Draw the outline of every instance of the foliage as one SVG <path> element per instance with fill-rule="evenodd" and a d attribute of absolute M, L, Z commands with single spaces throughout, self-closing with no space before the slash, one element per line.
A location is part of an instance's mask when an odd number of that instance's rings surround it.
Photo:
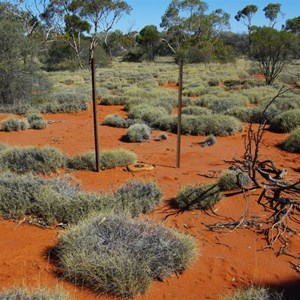
<path fill-rule="evenodd" d="M 300 33 L 300 16 L 286 20 L 286 23 L 284 27 L 285 30 L 299 35 Z"/>
<path fill-rule="evenodd" d="M 270 130 L 276 132 L 289 132 L 298 126 L 300 126 L 300 109 L 295 109 L 291 110 L 285 111 L 277 115 L 271 120 L 270 125 Z"/>
<path fill-rule="evenodd" d="M 129 164 L 135 163 L 136 159 L 136 154 L 131 151 L 125 149 L 119 148 L 121 149 L 105 150 L 100 153 L 100 159 L 99 157 L 100 163 L 100 167 L 103 169 L 109 169 L 114 168 L 118 166 L 126 166 Z"/>
<path fill-rule="evenodd" d="M 145 293 L 154 279 L 163 279 L 175 272 L 180 273 L 184 271 L 193 260 L 196 252 L 194 240 L 188 236 L 149 221 L 141 220 L 130 220 L 122 216 L 100 215 L 93 219 L 89 219 L 71 228 L 58 237 L 60 241 L 57 250 L 60 265 L 64 271 L 64 277 L 73 282 L 90 287 L 98 294 L 110 294 L 124 298 L 131 298 L 139 294 Z"/>
<path fill-rule="evenodd" d="M 43 179 L 34 177 L 31 175 L 18 175 L 10 173 L 5 173 L 0 176 L 0 209 L 1 215 L 7 218 L 20 218 L 28 215 L 37 218 L 47 224 L 52 224 L 57 222 L 66 224 L 71 223 L 75 223 L 87 216 L 94 211 L 104 210 L 111 201 L 109 196 L 95 194 L 83 192 L 79 186 L 73 182 L 67 177 L 59 179 Z M 110 209 L 114 206 L 110 204 Z"/>
<path fill-rule="evenodd" d="M 194 1 L 190 0 L 172 0 L 162 18 L 161 27 L 165 29 L 168 35 L 168 43 L 177 54 L 177 56 L 181 56 L 184 57 L 184 50 L 189 50 L 190 46 L 194 50 L 199 49 L 199 53 L 204 62 L 208 62 L 210 56 L 214 48 L 213 45 L 218 42 L 217 32 L 229 26 L 229 14 L 225 13 L 222 9 L 218 9 L 207 15 L 208 5 L 204 1 L 198 0 Z M 190 54 L 189 57 L 193 57 Z"/>
<path fill-rule="evenodd" d="M 52 299 L 59 300 L 69 300 L 71 299 L 67 293 L 61 288 L 58 288 L 52 291 L 53 290 L 49 290 L 42 288 L 33 289 L 23 288 L 13 288 L 9 289 L 6 289 L 0 292 L 0 299 L 3 300 L 17 300 L 15 299 L 22 300 L 54 300 Z"/>
<path fill-rule="evenodd" d="M 250 287 L 250 288 L 243 290 L 238 290 L 232 295 L 222 297 L 222 300 L 282 300 L 284 295 L 273 292 L 268 289 L 264 288 Z"/>
<path fill-rule="evenodd" d="M 128 128 L 130 123 L 131 122 L 127 121 L 129 120 L 122 117 L 118 114 L 113 114 L 106 116 L 104 120 L 103 121 L 103 125 L 112 126 L 110 127 L 124 128 Z"/>
<path fill-rule="evenodd" d="M 151 129 L 148 125 L 144 124 L 132 124 L 128 129 L 125 136 L 127 141 L 132 142 L 142 142 L 146 141 L 150 138 L 151 134 Z"/>
<path fill-rule="evenodd" d="M 298 153 L 300 153 L 300 126 L 297 127 L 291 131 L 290 135 L 287 138 L 281 145 L 283 149 L 289 152 Z"/>
<path fill-rule="evenodd" d="M 128 209 L 131 215 L 135 217 L 142 213 L 145 213 L 150 211 L 161 201 L 162 197 L 162 193 L 157 185 L 152 181 L 145 182 L 138 180 L 130 180 L 127 182 L 113 194 L 116 200 L 115 200 L 118 205 L 121 209 L 119 211 L 123 210 L 125 213 Z"/>
<path fill-rule="evenodd" d="M 152 25 L 147 25 L 140 31 L 137 37 L 137 40 L 139 44 L 143 47 L 148 59 L 151 61 L 154 61 L 154 59 L 157 53 L 158 45 L 160 41 L 160 35 L 158 31 L 156 26 Z"/>
<path fill-rule="evenodd" d="M 182 188 L 179 192 L 174 201 L 177 207 L 184 210 L 192 210 L 197 209 L 206 210 L 210 209 L 218 202 L 222 199 L 222 194 L 221 196 L 220 190 L 217 184 L 206 183 L 204 184 L 200 184 L 195 186 L 189 185 Z"/>
<path fill-rule="evenodd" d="M 156 106 L 152 106 L 145 104 L 139 104 L 141 105 L 136 105 L 131 108 L 130 109 L 128 113 L 128 118 L 133 119 L 137 119 L 142 120 L 150 126 L 158 119 L 166 115 L 167 115 L 167 111 L 162 107 Z"/>
<path fill-rule="evenodd" d="M 27 124 L 26 120 L 19 120 L 12 117 L 11 117 L 7 119 L 2 121 L 1 126 L 1 130 L 9 132 L 14 131 L 26 130 L 28 127 L 28 122 Z"/>
<path fill-rule="evenodd" d="M 273 28 L 276 23 L 276 20 L 279 13 L 281 13 L 281 15 L 283 15 L 281 11 L 281 4 L 279 3 L 269 3 L 263 10 L 265 13 L 265 17 L 270 20 L 269 27 Z"/>
<path fill-rule="evenodd" d="M 36 177 L 30 174 L 21 175 L 10 173 L 2 173 L 0 176 L 0 215 L 6 218 L 20 218 L 27 217 L 37 221 L 40 225 L 51 225 L 57 223 L 70 224 L 74 224 L 84 219 L 90 215 L 102 212 L 107 212 L 122 213 L 132 217 L 135 217 L 142 213 L 146 213 L 152 210 L 162 199 L 162 193 L 156 184 L 152 181 L 144 182 L 137 180 L 128 181 L 115 192 L 111 194 L 107 194 L 89 193 L 82 190 L 79 184 L 70 177 L 66 176 L 61 178 L 51 179 L 44 179 Z"/>
<path fill-rule="evenodd" d="M 17 16 L 20 12 L 9 3 L 0 3 L 7 8 L 5 9 L 0 9 L 0 83 L 0 104 L 6 106 L 10 105 L 13 106 L 30 103 L 32 92 L 32 90 L 42 90 L 47 88 L 47 84 L 45 80 L 37 71 L 37 67 L 34 59 L 36 50 L 34 41 L 30 41 L 22 22 L 18 18 Z M 6 10 L 12 11 L 16 14 L 8 14 Z"/>
<path fill-rule="evenodd" d="M 42 148 L 32 147 L 16 147 L 8 148 L 0 152 L 0 165 L 2 170 L 9 170 L 13 172 L 20 173 L 32 172 L 35 173 L 49 173 L 55 171 L 59 168 L 64 166 L 65 162 L 65 155 L 57 149 L 46 146 Z"/>
<path fill-rule="evenodd" d="M 227 170 L 229 171 L 224 172 L 220 178 L 219 177 L 218 185 L 221 191 L 235 190 L 240 189 L 247 186 L 251 183 L 251 181 L 247 174 L 243 174 L 242 172 L 235 170 Z"/>
<path fill-rule="evenodd" d="M 291 61 L 295 52 L 297 47 L 297 43 L 295 35 L 291 33 L 284 31 L 278 31 L 272 28 L 266 27 L 261 27 L 263 28 L 258 28 L 252 33 L 251 37 L 252 41 L 251 50 L 251 56 L 258 62 L 259 68 L 261 72 L 265 77 L 266 84 L 269 85 L 273 84 L 274 80 L 277 78 L 282 71 Z"/>
<path fill-rule="evenodd" d="M 28 111 L 26 115 L 28 123 L 29 123 L 30 127 L 30 128 L 35 129 L 43 129 L 47 127 L 48 122 L 44 120 L 42 115 L 37 111 Z"/>
<path fill-rule="evenodd" d="M 119 149 L 105 150 L 100 153 L 99 161 L 101 169 L 109 169 L 114 168 L 118 166 L 126 166 L 129 164 L 134 163 L 136 159 L 136 155 L 132 152 L 128 150 L 123 149 Z M 88 152 L 82 154 L 76 155 L 72 157 L 67 158 L 66 165 L 68 168 L 78 170 L 94 170 L 95 168 L 96 161 L 94 152 Z"/>

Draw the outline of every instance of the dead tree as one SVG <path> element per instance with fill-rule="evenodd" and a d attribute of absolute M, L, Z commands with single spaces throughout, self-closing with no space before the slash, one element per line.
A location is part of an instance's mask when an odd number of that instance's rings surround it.
<path fill-rule="evenodd" d="M 266 106 L 262 112 L 260 122 L 255 130 L 253 123 L 250 123 L 244 142 L 245 146 L 245 152 L 241 159 L 234 158 L 230 163 L 230 168 L 238 171 L 239 176 L 246 176 L 250 179 L 251 185 L 246 187 L 241 185 L 246 203 L 246 207 L 244 215 L 237 221 L 224 224 L 212 224 L 207 226 L 211 230 L 215 230 L 221 228 L 227 228 L 234 229 L 238 227 L 247 228 L 260 228 L 262 233 L 266 235 L 267 247 L 272 247 L 276 241 L 280 241 L 282 244 L 278 254 L 287 254 L 295 258 L 300 259 L 300 257 L 294 256 L 287 252 L 288 237 L 295 234 L 297 230 L 292 228 L 292 224 L 300 223 L 300 180 L 292 182 L 285 180 L 287 174 L 287 170 L 278 168 L 273 160 L 260 160 L 260 148 L 268 120 L 266 112 L 270 105 L 274 103 L 277 98 L 285 93 L 289 90 L 282 87 L 277 94 Z M 252 189 L 257 189 L 261 191 L 259 196 L 256 200 L 261 205 L 271 214 L 266 220 L 256 218 L 248 214 L 248 203 L 249 199 L 248 194 Z"/>

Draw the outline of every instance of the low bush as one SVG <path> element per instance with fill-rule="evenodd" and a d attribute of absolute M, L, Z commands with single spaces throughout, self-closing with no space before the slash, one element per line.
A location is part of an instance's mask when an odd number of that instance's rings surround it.
<path fill-rule="evenodd" d="M 95 152 L 91 152 L 93 151 L 85 153 L 76 155 L 72 157 L 68 157 L 66 161 L 66 167 L 70 169 L 79 170 L 88 170 L 92 171 L 95 170 L 96 159 L 95 158 Z"/>
<path fill-rule="evenodd" d="M 0 176 L 0 209 L 1 215 L 7 218 L 20 218 L 29 215 L 37 218 L 48 224 L 52 224 L 56 222 L 66 224 L 71 223 L 75 223 L 84 218 L 92 212 L 105 210 L 109 204 L 109 208 L 114 207 L 110 204 L 111 200 L 109 196 L 102 195 L 83 192 L 80 187 L 68 178 L 56 179 L 46 179 L 36 178 L 31 175 L 18 175 L 10 173 L 5 173 Z"/>
<path fill-rule="evenodd" d="M 300 126 L 291 131 L 291 132 L 287 138 L 281 145 L 281 147 L 285 150 L 289 152 L 296 153 L 300 153 Z"/>
<path fill-rule="evenodd" d="M 24 173 L 28 172 L 39 173 L 49 173 L 55 171 L 59 168 L 65 166 L 65 156 L 62 152 L 55 148 L 49 147 L 38 148 L 36 147 L 9 147 L 1 152 L 0 153 L 0 166 L 2 170 L 7 170 L 18 173 Z"/>
<path fill-rule="evenodd" d="M 100 215 L 95 218 L 87 220 L 76 226 L 72 227 L 60 235 L 57 250 L 60 266 L 64 271 L 64 277 L 77 284 L 86 285 L 98 294 L 109 294 L 124 298 L 131 298 L 139 294 L 145 293 L 153 280 L 158 279 L 162 280 L 173 273 L 182 273 L 194 259 L 196 252 L 194 239 L 187 235 L 145 220 L 129 220 L 123 216 L 105 215 Z"/>
<path fill-rule="evenodd" d="M 107 212 L 122 213 L 132 217 L 151 211 L 162 199 L 162 194 L 157 186 L 154 182 L 144 182 L 136 180 L 127 182 L 114 193 L 110 194 L 100 194 L 84 192 L 77 182 L 68 177 L 56 179 L 45 179 L 37 178 L 32 175 L 20 175 L 9 173 L 2 173 L 0 176 L 0 215 L 6 218 L 10 218 L 14 219 L 29 216 L 38 220 L 42 224 L 52 224 L 57 223 L 70 224 L 74 224 L 92 214 L 102 212 Z"/>
<path fill-rule="evenodd" d="M 27 120 L 29 124 L 30 128 L 35 129 L 42 129 L 46 128 L 48 124 L 47 121 L 44 120 L 42 115 L 37 111 L 30 111 L 26 113 L 27 119 Z"/>
<path fill-rule="evenodd" d="M 224 172 L 220 178 L 219 177 L 218 185 L 221 191 L 235 190 L 240 189 L 247 186 L 251 183 L 251 181 L 248 175 L 243 173 L 239 171 L 231 170 L 227 170 L 229 171 Z"/>
<path fill-rule="evenodd" d="M 136 159 L 136 154 L 133 152 L 125 149 L 119 148 L 121 149 L 106 150 L 101 152 L 99 160 L 100 160 L 100 167 L 103 169 L 109 169 L 114 168 L 118 166 L 128 166 L 126 165 L 135 163 Z"/>
<path fill-rule="evenodd" d="M 179 192 L 174 201 L 176 206 L 181 209 L 186 210 L 192 210 L 197 209 L 206 210 L 210 209 L 218 202 L 222 199 L 222 195 L 219 188 L 217 184 L 200 184 L 195 186 L 189 185 L 182 188 Z"/>
<path fill-rule="evenodd" d="M 264 288 L 251 287 L 249 288 L 244 290 L 240 290 L 236 291 L 233 295 L 226 296 L 221 298 L 221 300 L 284 300 L 283 295 L 276 292 L 273 292 L 268 289 Z"/>
<path fill-rule="evenodd" d="M 106 116 L 103 122 L 103 125 L 111 126 L 112 127 L 123 128 L 127 128 L 131 125 L 129 125 L 131 122 L 129 120 L 122 117 L 118 114 L 111 114 L 107 116 Z"/>
<path fill-rule="evenodd" d="M 125 105 L 128 99 L 128 97 L 127 96 L 119 95 L 109 95 L 102 97 L 100 103 L 102 105 L 108 105 L 106 106 L 113 105 Z"/>
<path fill-rule="evenodd" d="M 294 110 L 289 110 L 281 113 L 277 115 L 271 120 L 270 125 L 270 130 L 276 132 L 282 133 L 285 132 L 289 132 L 291 131 L 298 126 L 300 126 L 300 109 L 296 109 Z"/>
<path fill-rule="evenodd" d="M 250 122 L 251 120 L 251 116 L 253 109 L 254 108 L 246 107 L 240 107 L 236 106 L 226 110 L 224 113 L 226 115 L 232 116 L 238 119 L 243 122 Z"/>
<path fill-rule="evenodd" d="M 142 105 L 133 106 L 129 111 L 128 114 L 128 118 L 133 119 L 137 119 L 142 120 L 150 126 L 156 121 L 166 115 L 168 115 L 168 112 L 164 109 L 166 108 L 156 106 L 154 107 L 147 105 L 142 104 Z"/>
<path fill-rule="evenodd" d="M 145 182 L 138 180 L 131 180 L 126 183 L 113 194 L 116 200 L 116 205 L 119 205 L 123 211 L 129 210 L 132 216 L 137 216 L 142 213 L 145 213 L 152 210 L 162 199 L 162 193 L 157 185 L 152 181 Z"/>
<path fill-rule="evenodd" d="M 212 112 L 208 108 L 196 106 L 189 106 L 182 109 L 182 114 L 191 115 L 210 115 Z"/>
<path fill-rule="evenodd" d="M 118 166 L 126 166 L 135 162 L 136 160 L 136 156 L 133 152 L 123 149 L 115 149 L 111 150 L 107 150 L 100 152 L 99 163 L 101 169 L 109 169 L 114 168 Z M 71 157 L 67 158 L 66 164 L 67 168 L 78 170 L 95 170 L 96 161 L 94 152 L 89 152 L 81 154 Z"/>
<path fill-rule="evenodd" d="M 1 126 L 1 130 L 4 131 L 9 132 L 13 131 L 17 131 L 26 130 L 28 127 L 28 122 L 27 124 L 26 120 L 19 120 L 12 117 L 11 117 L 7 119 L 2 121 Z"/>
<path fill-rule="evenodd" d="M 71 299 L 67 293 L 60 288 L 56 289 L 53 291 L 42 288 L 33 289 L 21 288 L 13 288 L 11 289 L 7 289 L 0 292 L 0 299 L 3 300 L 55 300 L 69 300 Z"/>
<path fill-rule="evenodd" d="M 125 137 L 128 142 L 142 142 L 146 141 L 150 138 L 151 134 L 151 129 L 148 125 L 144 124 L 132 124 L 128 129 Z"/>
<path fill-rule="evenodd" d="M 170 131 L 177 132 L 177 116 L 167 115 L 160 118 L 153 123 L 152 126 L 154 128 L 165 131 Z"/>
<path fill-rule="evenodd" d="M 237 119 L 235 117 L 218 114 L 216 115 L 211 119 L 213 119 L 207 126 L 207 130 L 208 134 L 212 134 L 216 136 L 228 136 L 233 135 L 243 130 L 243 126 L 241 122 Z"/>

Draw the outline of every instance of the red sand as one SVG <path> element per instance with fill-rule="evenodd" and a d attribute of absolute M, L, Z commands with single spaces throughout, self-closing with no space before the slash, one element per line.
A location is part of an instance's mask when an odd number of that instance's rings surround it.
<path fill-rule="evenodd" d="M 164 202 L 148 216 L 167 225 L 189 233 L 197 238 L 199 250 L 199 256 L 194 264 L 180 276 L 174 276 L 162 282 L 154 282 L 147 294 L 136 298 L 146 300 L 184 300 L 219 299 L 220 295 L 233 292 L 235 288 L 256 284 L 266 285 L 277 288 L 285 288 L 290 294 L 290 300 L 299 286 L 299 274 L 291 268 L 289 261 L 297 262 L 292 257 L 284 256 L 276 257 L 273 249 L 258 251 L 267 245 L 262 235 L 246 229 L 238 229 L 234 231 L 209 232 L 204 225 L 223 221 L 215 216 L 211 216 L 199 211 L 186 212 L 179 214 L 169 206 L 169 200 L 176 195 L 179 189 L 185 185 L 216 181 L 220 171 L 229 167 L 224 161 L 243 154 L 244 148 L 243 140 L 244 132 L 231 137 L 218 137 L 216 146 L 202 148 L 194 143 L 203 141 L 205 137 L 182 136 L 182 145 L 181 168 L 176 168 L 176 135 L 168 133 L 168 139 L 163 141 L 150 140 L 144 143 L 125 143 L 120 140 L 127 130 L 123 129 L 99 126 L 100 150 L 121 147 L 134 151 L 138 156 L 138 161 L 154 164 L 155 170 L 130 173 L 124 168 L 103 171 L 99 173 L 83 171 L 71 173 L 82 183 L 83 188 L 89 191 L 101 191 L 106 192 L 114 190 L 130 178 L 152 179 L 158 183 L 164 193 Z M 51 287 L 58 284 L 64 287 L 77 299 L 110 299 L 106 296 L 97 296 L 90 291 L 81 287 L 77 287 L 62 280 L 56 274 L 57 268 L 48 258 L 48 252 L 56 243 L 60 229 L 43 229 L 17 222 L 0 220 L 0 287 L 5 288 L 22 285 Z M 74 114 L 44 115 L 45 119 L 54 121 L 44 130 L 30 130 L 12 133 L 0 132 L 0 141 L 13 145 L 33 145 L 37 146 L 50 145 L 59 148 L 70 156 L 93 149 L 93 132 L 92 111 Z M 287 168 L 291 179 L 296 180 L 300 175 L 294 170 L 300 166 L 299 155 L 281 151 L 276 145 L 285 139 L 287 135 L 266 132 L 261 151 L 262 157 L 274 159 L 278 166 Z M 244 212 L 244 201 L 241 195 L 224 198 L 214 209 L 216 213 L 222 216 L 238 218 Z M 121 107 L 98 106 L 99 121 L 100 125 L 105 116 L 112 113 L 126 114 Z M 255 204 L 254 198 L 260 191 L 253 191 L 251 197 L 251 213 L 264 214 L 263 210 Z M 293 243 L 289 250 L 299 256 L 299 234 L 293 238 Z M 153 137 L 160 132 L 153 131 Z"/>

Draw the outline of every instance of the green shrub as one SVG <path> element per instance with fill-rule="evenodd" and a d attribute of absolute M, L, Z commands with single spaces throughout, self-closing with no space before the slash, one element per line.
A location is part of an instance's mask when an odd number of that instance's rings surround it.
<path fill-rule="evenodd" d="M 135 163 L 136 159 L 136 154 L 131 151 L 125 149 L 119 148 L 121 149 L 106 150 L 101 152 L 99 160 L 100 160 L 100 165 L 102 169 L 109 169 L 114 168 L 118 166 L 126 166 L 129 164 Z"/>
<path fill-rule="evenodd" d="M 251 120 L 251 115 L 253 111 L 253 108 L 247 107 L 240 107 L 236 106 L 229 109 L 228 109 L 223 113 L 226 115 L 232 116 L 238 119 L 243 122 L 250 122 Z"/>
<path fill-rule="evenodd" d="M 186 235 L 145 220 L 130 220 L 121 216 L 100 215 L 95 218 L 87 220 L 78 225 L 71 228 L 60 235 L 57 249 L 60 265 L 64 271 L 64 277 L 77 284 L 86 285 L 98 294 L 110 294 L 124 298 L 131 298 L 139 294 L 145 293 L 154 279 L 163 279 L 174 273 L 182 273 L 194 259 L 196 252 L 194 239 Z"/>
<path fill-rule="evenodd" d="M 162 199 L 162 193 L 159 188 L 155 183 L 151 181 L 145 182 L 138 180 L 131 180 L 126 183 L 114 193 L 114 196 L 118 205 L 125 211 L 125 208 L 129 210 L 132 216 L 137 216 L 141 213 L 145 213 L 152 210 Z"/>
<path fill-rule="evenodd" d="M 191 115 L 209 115 L 211 114 L 211 110 L 208 109 L 208 108 L 196 106 L 189 106 L 182 109 L 182 114 Z"/>
<path fill-rule="evenodd" d="M 130 181 L 126 183 L 115 192 L 111 194 L 100 194 L 84 192 L 81 188 L 78 183 L 73 181 L 70 177 L 65 177 L 57 179 L 43 179 L 35 177 L 32 175 L 21 175 L 9 173 L 2 173 L 0 176 L 0 215 L 6 218 L 22 218 L 28 215 L 32 218 L 36 218 L 42 224 L 54 224 L 52 223 L 74 224 L 92 214 L 103 212 L 107 212 L 122 213 L 132 217 L 135 217 L 142 213 L 146 213 L 152 210 L 162 199 L 162 193 L 154 182 L 144 182 L 136 180 Z"/>
<path fill-rule="evenodd" d="M 227 296 L 220 298 L 223 300 L 282 300 L 284 299 L 282 294 L 278 294 L 277 292 L 273 292 L 268 289 L 264 288 L 251 287 L 245 290 L 240 290 L 236 291 L 233 295 Z"/>
<path fill-rule="evenodd" d="M 65 155 L 56 148 L 48 147 L 39 148 L 35 147 L 13 147 L 3 150 L 0 154 L 0 165 L 2 170 L 9 170 L 18 173 L 24 173 L 28 172 L 39 173 L 49 173 L 55 171 L 59 168 L 64 166 L 65 162 Z"/>
<path fill-rule="evenodd" d="M 132 142 L 142 142 L 146 141 L 150 138 L 151 134 L 151 129 L 148 125 L 144 124 L 132 124 L 128 129 L 125 136 L 127 141 Z"/>
<path fill-rule="evenodd" d="M 125 105 L 127 100 L 128 100 L 128 97 L 123 95 L 109 95 L 101 98 L 101 105 Z"/>
<path fill-rule="evenodd" d="M 240 189 L 247 186 L 251 183 L 251 180 L 248 175 L 236 170 L 229 170 L 225 172 L 224 172 L 222 176 L 219 178 L 218 185 L 221 191 L 235 190 Z"/>
<path fill-rule="evenodd" d="M 145 105 L 140 105 L 134 106 L 129 110 L 128 114 L 128 118 L 133 119 L 138 119 L 142 120 L 150 126 L 157 120 L 168 114 L 165 108 L 156 106 L 157 107 L 153 107 L 149 105 Z"/>
<path fill-rule="evenodd" d="M 135 162 L 136 160 L 136 156 L 133 152 L 123 149 L 114 149 L 112 150 L 107 150 L 100 152 L 99 160 L 99 164 L 101 169 L 109 169 L 114 168 L 118 166 L 126 166 Z M 81 154 L 71 157 L 67 158 L 66 165 L 68 168 L 78 170 L 95 170 L 96 160 L 94 152 L 89 152 Z"/>
<path fill-rule="evenodd" d="M 284 150 L 294 153 L 300 153 L 300 126 L 292 130 L 288 137 L 281 145 Z"/>
<path fill-rule="evenodd" d="M 1 215 L 7 218 L 20 218 L 27 215 L 38 218 L 48 225 L 56 222 L 65 224 L 76 223 L 90 214 L 95 211 L 104 211 L 107 209 L 113 209 L 113 197 L 97 194 L 83 192 L 79 186 L 67 178 L 55 179 L 46 179 L 36 178 L 31 175 L 18 175 L 10 173 L 5 173 L 0 176 L 0 211 Z"/>
<path fill-rule="evenodd" d="M 39 130 L 44 129 L 47 127 L 48 123 L 47 121 L 43 120 L 35 120 L 30 123 L 30 128 L 33 129 Z"/>
<path fill-rule="evenodd" d="M 177 129 L 175 129 L 177 125 L 177 116 L 167 115 L 160 118 L 153 123 L 152 126 L 154 128 L 165 131 L 177 131 Z"/>
<path fill-rule="evenodd" d="M 28 124 L 26 121 L 22 120 L 18 120 L 12 117 L 9 117 L 11 118 L 2 121 L 1 126 L 1 130 L 4 131 L 9 132 L 14 131 L 18 131 L 25 130 L 28 128 Z"/>
<path fill-rule="evenodd" d="M 4 143 L 0 143 L 0 152 L 1 152 L 9 147 L 8 145 Z"/>
<path fill-rule="evenodd" d="M 11 289 L 7 289 L 0 292 L 0 300 L 55 300 L 69 300 L 71 299 L 67 293 L 60 288 L 58 288 L 53 291 L 42 288 L 33 289 L 21 288 L 15 288 Z"/>
<path fill-rule="evenodd" d="M 79 154 L 72 157 L 68 157 L 66 161 L 66 167 L 70 169 L 79 170 L 88 170 L 92 171 L 95 170 L 96 159 L 95 158 L 95 152 L 86 152 L 88 153 Z"/>
<path fill-rule="evenodd" d="M 189 185 L 182 188 L 179 192 L 174 201 L 177 207 L 184 210 L 192 210 L 197 209 L 206 210 L 210 209 L 218 202 L 222 199 L 222 195 L 219 188 L 217 184 L 210 184 L 200 184 L 195 186 Z"/>
<path fill-rule="evenodd" d="M 235 117 L 218 114 L 217 114 L 209 124 L 207 130 L 208 134 L 212 134 L 216 136 L 228 136 L 233 135 L 243 130 L 243 126 L 241 122 L 237 119 Z"/>
<path fill-rule="evenodd" d="M 272 131 L 281 133 L 282 132 L 289 132 L 293 130 L 295 128 L 300 125 L 300 109 L 296 109 L 294 110 L 289 110 L 281 113 L 277 115 L 271 120 L 270 125 L 270 130 Z"/>
<path fill-rule="evenodd" d="M 118 114 L 111 114 L 107 116 L 106 116 L 103 122 L 103 125 L 111 126 L 112 127 L 122 128 L 126 128 L 130 127 L 128 125 L 130 122 L 126 119 L 122 117 Z"/>

